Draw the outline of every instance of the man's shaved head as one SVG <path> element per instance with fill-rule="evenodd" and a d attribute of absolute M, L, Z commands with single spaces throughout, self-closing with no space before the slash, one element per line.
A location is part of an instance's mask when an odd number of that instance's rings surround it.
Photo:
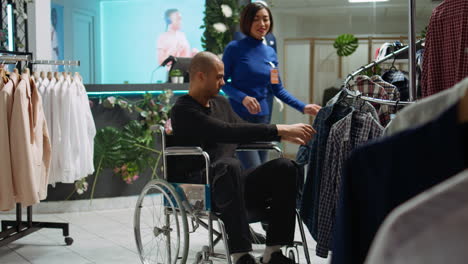
<path fill-rule="evenodd" d="M 206 74 L 207 74 L 211 71 L 213 71 L 218 63 L 222 63 L 222 61 L 214 54 L 210 52 L 205 51 L 197 53 L 192 59 L 191 62 L 189 69 L 190 79 L 192 80 L 198 72 L 202 72 Z"/>

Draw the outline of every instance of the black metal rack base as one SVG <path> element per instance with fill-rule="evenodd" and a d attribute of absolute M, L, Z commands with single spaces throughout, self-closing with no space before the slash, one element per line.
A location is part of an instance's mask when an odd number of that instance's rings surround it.
<path fill-rule="evenodd" d="M 9 220 L 5 220 L 1 221 L 0 243 L 0 247 L 4 246 L 10 243 L 28 235 L 37 231 L 43 228 L 49 228 L 62 229 L 63 236 L 66 238 L 64 240 L 66 245 L 70 245 L 73 243 L 73 239 L 69 235 L 69 223 L 40 222 L 32 221 L 32 206 L 27 206 L 27 221 L 22 221 L 22 211 L 21 204 L 17 203 L 16 206 L 16 221 Z"/>

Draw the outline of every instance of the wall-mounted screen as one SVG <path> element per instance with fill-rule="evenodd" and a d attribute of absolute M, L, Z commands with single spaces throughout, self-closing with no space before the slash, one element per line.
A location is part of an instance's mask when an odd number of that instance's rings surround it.
<path fill-rule="evenodd" d="M 101 32 L 101 73 L 102 83 L 120 84 L 125 83 L 151 83 L 166 82 L 168 73 L 168 67 L 158 67 L 170 55 L 177 57 L 191 57 L 197 52 L 201 50 L 201 37 L 204 29 L 199 29 L 203 22 L 205 1 L 195 0 L 132 0 L 130 1 L 102 1 L 100 6 Z"/>

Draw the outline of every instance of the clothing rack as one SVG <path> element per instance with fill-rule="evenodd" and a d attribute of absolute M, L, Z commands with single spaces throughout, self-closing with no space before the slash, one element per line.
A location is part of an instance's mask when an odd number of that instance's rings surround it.
<path fill-rule="evenodd" d="M 29 63 L 34 64 L 39 64 L 52 65 L 56 65 L 75 66 L 80 66 L 80 61 L 74 60 L 34 60 Z"/>
<path fill-rule="evenodd" d="M 62 229 L 63 237 L 64 235 L 66 245 L 70 245 L 73 243 L 73 239 L 69 235 L 69 223 L 43 222 L 37 222 L 32 220 L 33 213 L 32 210 L 32 206 L 27 206 L 27 221 L 22 221 L 22 207 L 20 203 L 16 203 L 16 220 L 11 221 L 1 220 L 0 247 L 4 246 L 23 237 L 24 237 L 43 228 L 47 228 Z M 9 54 L 0 56 L 0 64 L 3 60 L 9 63 L 28 62 L 32 62 L 32 53 L 11 52 L 7 51 L 0 51 L 1 54 Z"/>
<path fill-rule="evenodd" d="M 406 101 L 394 101 L 390 100 L 378 99 L 370 97 L 362 96 L 352 93 L 348 92 L 349 82 L 362 72 L 370 69 L 390 59 L 395 58 L 399 55 L 404 53 L 408 51 L 411 46 L 409 45 L 389 54 L 381 59 L 372 62 L 367 65 L 361 67 L 354 72 L 348 75 L 344 82 L 343 88 L 347 93 L 349 95 L 353 96 L 357 96 L 366 101 L 372 102 L 385 105 L 405 105 L 412 104 L 414 100 Z M 425 41 L 423 39 L 416 41 L 416 45 L 418 45 Z M 412 89 L 410 88 L 410 94 Z"/>

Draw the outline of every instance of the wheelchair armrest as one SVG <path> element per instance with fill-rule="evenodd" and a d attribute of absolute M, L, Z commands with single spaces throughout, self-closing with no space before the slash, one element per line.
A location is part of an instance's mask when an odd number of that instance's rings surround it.
<path fill-rule="evenodd" d="M 199 147 L 167 147 L 165 150 L 165 154 L 169 156 L 173 156 L 182 155 L 180 156 L 189 155 L 205 155 L 202 153 L 204 153 L 203 149 Z"/>
<path fill-rule="evenodd" d="M 250 142 L 252 143 L 239 144 L 236 150 L 238 151 L 249 150 L 277 150 L 279 147 L 277 143 L 278 142 Z"/>

